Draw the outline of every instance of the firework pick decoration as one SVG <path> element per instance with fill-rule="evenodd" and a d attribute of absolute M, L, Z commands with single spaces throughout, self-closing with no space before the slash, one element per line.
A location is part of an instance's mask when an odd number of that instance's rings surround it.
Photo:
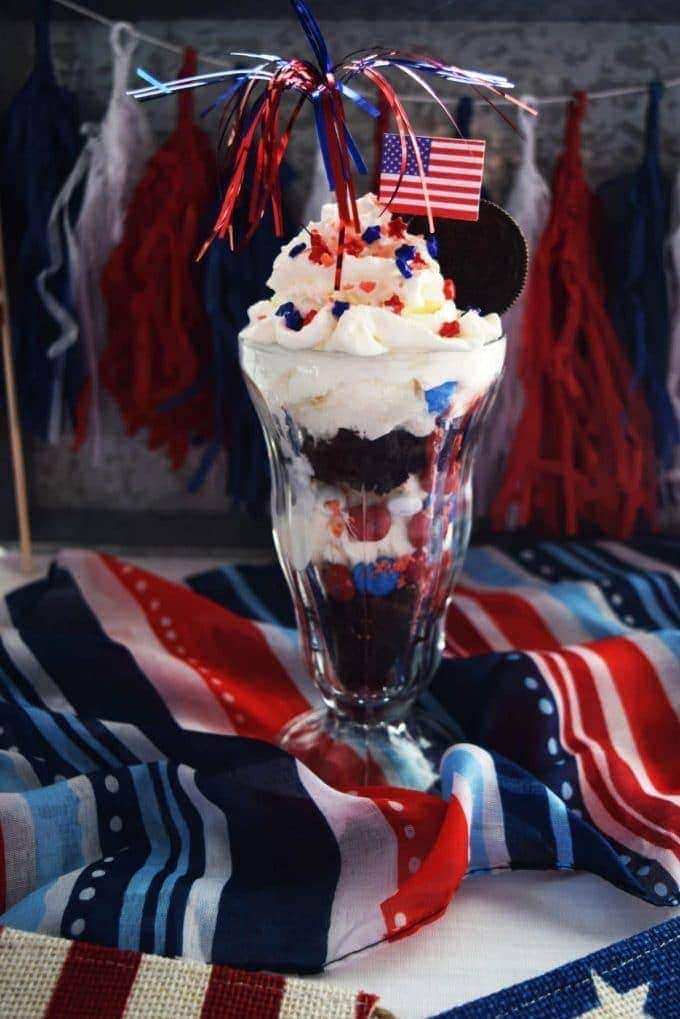
<path fill-rule="evenodd" d="M 256 65 L 161 83 L 142 70 L 138 73 L 150 84 L 130 94 L 142 101 L 184 89 L 194 89 L 221 82 L 230 84 L 210 107 L 223 106 L 222 139 L 226 158 L 224 199 L 209 242 L 216 237 L 227 238 L 233 246 L 235 214 L 240 205 L 247 205 L 245 243 L 259 225 L 267 205 L 271 204 L 275 228 L 280 237 L 283 226 L 279 172 L 296 121 L 305 104 L 310 103 L 330 189 L 335 192 L 340 222 L 336 255 L 335 287 L 339 288 L 346 229 L 360 230 L 352 172 L 366 173 L 366 166 L 346 123 L 344 100 L 348 100 L 376 119 L 380 112 L 351 85 L 361 78 L 379 91 L 396 123 L 402 149 L 401 174 L 405 172 L 409 145 L 418 153 L 414 132 L 399 95 L 382 72 L 391 67 L 422 87 L 437 103 L 457 133 L 456 122 L 425 78 L 426 76 L 467 85 L 493 105 L 493 98 L 507 99 L 521 108 L 524 104 L 506 94 L 514 86 L 504 77 L 461 69 L 424 54 L 381 48 L 354 53 L 334 65 L 319 27 L 303 0 L 290 0 L 313 53 L 314 61 L 250 53 L 235 53 L 231 56 L 256 59 Z M 282 98 L 289 92 L 296 98 L 292 110 L 285 118 L 282 113 Z M 426 198 L 429 231 L 434 234 L 434 221 Z M 425 196 L 427 189 L 422 165 L 419 170 Z M 497 113 L 512 124 L 498 107 Z"/>

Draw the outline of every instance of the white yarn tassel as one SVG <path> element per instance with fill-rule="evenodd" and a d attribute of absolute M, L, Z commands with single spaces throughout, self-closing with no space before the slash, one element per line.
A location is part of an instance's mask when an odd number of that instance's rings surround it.
<path fill-rule="evenodd" d="M 475 464 L 475 512 L 477 517 L 485 517 L 503 476 L 507 457 L 522 410 L 523 394 L 518 372 L 521 344 L 521 331 L 526 290 L 503 317 L 507 341 L 506 364 L 497 397 L 482 434 Z M 521 158 L 517 168 L 506 208 L 522 230 L 527 242 L 530 259 L 548 219 L 550 204 L 550 188 L 536 166 L 535 118 L 520 110 L 519 116 L 523 137 Z M 532 96 L 524 96 L 522 100 L 530 106 L 534 101 Z"/>
<path fill-rule="evenodd" d="M 72 171 L 56 199 L 50 217 L 48 232 L 50 264 L 40 275 L 37 282 L 38 290 L 49 312 L 61 327 L 60 335 L 47 354 L 57 362 L 50 414 L 49 440 L 57 444 L 61 438 L 62 422 L 63 378 L 66 351 L 80 339 L 84 347 L 90 383 L 90 431 L 94 463 L 99 462 L 101 451 L 101 422 L 98 359 L 106 337 L 106 311 L 101 289 L 101 275 L 113 249 L 122 237 L 125 213 L 134 189 L 152 152 L 152 134 L 144 108 L 126 95 L 131 59 L 137 39 L 130 25 L 120 22 L 112 26 L 110 37 L 113 59 L 113 85 L 108 107 L 100 126 L 82 125 L 88 139 Z M 48 288 L 50 280 L 60 269 L 65 258 L 68 262 L 70 283 L 76 314 L 75 319 Z M 71 201 L 81 182 L 84 188 L 83 200 L 75 227 L 70 214 Z"/>
<path fill-rule="evenodd" d="M 101 289 L 101 275 L 113 249 L 122 239 L 126 211 L 134 190 L 152 153 L 153 138 L 144 107 L 125 95 L 129 80 L 131 60 L 137 41 L 131 26 L 121 22 L 112 27 L 110 37 L 113 60 L 113 83 L 109 104 L 96 141 L 91 148 L 90 164 L 81 211 L 75 231 L 77 253 L 73 266 L 72 285 L 90 382 L 89 430 L 93 460 L 98 464 L 101 454 L 101 398 L 98 374 L 98 360 L 106 339 L 106 308 Z"/>

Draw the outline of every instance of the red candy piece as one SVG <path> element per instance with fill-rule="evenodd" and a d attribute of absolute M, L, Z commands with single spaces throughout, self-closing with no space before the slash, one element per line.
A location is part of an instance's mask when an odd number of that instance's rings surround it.
<path fill-rule="evenodd" d="M 407 225 L 400 216 L 395 216 L 388 222 L 388 233 L 390 237 L 397 238 L 402 238 L 406 232 Z"/>
<path fill-rule="evenodd" d="M 461 330 L 460 325 L 458 321 L 452 321 L 450 322 L 446 322 L 442 324 L 439 330 L 439 335 L 445 338 L 451 338 L 459 335 Z"/>
<path fill-rule="evenodd" d="M 435 428 L 428 438 L 426 444 L 427 465 L 421 475 L 422 487 L 427 491 L 432 491 L 435 479 L 438 458 L 443 439 L 443 431 L 439 428 Z"/>
<path fill-rule="evenodd" d="M 404 303 L 397 294 L 393 294 L 390 298 L 384 302 L 384 306 L 389 308 L 397 314 L 401 314 L 404 307 Z"/>
<path fill-rule="evenodd" d="M 426 268 L 428 264 L 422 257 L 421 253 L 416 251 L 414 258 L 411 260 L 410 265 L 412 269 L 421 269 Z"/>
<path fill-rule="evenodd" d="M 410 519 L 407 526 L 407 534 L 409 542 L 414 546 L 418 548 L 423 547 L 427 543 L 431 527 L 431 519 L 425 510 L 421 510 Z"/>
<path fill-rule="evenodd" d="M 302 325 L 304 326 L 310 323 L 314 318 L 317 314 L 317 310 L 311 309 L 305 316 L 302 321 Z"/>
<path fill-rule="evenodd" d="M 361 290 L 367 293 L 371 293 L 375 288 L 377 284 L 373 281 L 362 281 L 358 284 Z"/>
<path fill-rule="evenodd" d="M 364 241 L 359 237 L 355 236 L 346 241 L 345 246 L 345 250 L 349 255 L 357 256 L 365 249 L 366 245 Z"/>
<path fill-rule="evenodd" d="M 407 582 L 418 585 L 422 582 L 425 577 L 427 570 L 427 564 L 422 550 L 418 550 L 410 559 L 409 564 L 404 575 Z"/>
<path fill-rule="evenodd" d="M 335 564 L 326 567 L 324 577 L 326 590 L 329 596 L 334 600 L 340 602 L 349 602 L 354 597 L 356 590 L 354 582 L 350 571 L 346 566 L 339 564 Z"/>
<path fill-rule="evenodd" d="M 332 262 L 332 257 L 328 248 L 318 231 L 314 230 L 311 233 L 311 243 L 309 255 L 309 260 L 314 263 L 319 264 L 327 264 L 327 257 Z"/>
<path fill-rule="evenodd" d="M 443 289 L 444 297 L 449 300 L 455 300 L 456 290 L 454 282 L 450 278 L 444 279 L 444 285 Z"/>
<path fill-rule="evenodd" d="M 348 515 L 348 530 L 353 539 L 363 541 L 379 541 L 387 535 L 391 526 L 391 514 L 386 507 L 379 505 L 373 505 L 365 508 L 359 504 L 350 508 Z"/>
<path fill-rule="evenodd" d="M 455 436 L 451 449 L 449 469 L 445 484 L 444 491 L 447 495 L 457 491 L 460 481 L 461 464 L 459 459 L 461 454 L 463 439 L 462 432 Z"/>

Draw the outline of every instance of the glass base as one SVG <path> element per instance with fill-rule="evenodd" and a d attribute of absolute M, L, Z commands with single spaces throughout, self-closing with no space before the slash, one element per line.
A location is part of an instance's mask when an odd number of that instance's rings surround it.
<path fill-rule="evenodd" d="M 427 717 L 421 717 L 414 712 L 404 721 L 369 725 L 348 720 L 325 708 L 307 712 L 295 718 L 284 727 L 278 738 L 279 745 L 302 762 L 329 785 L 347 791 L 373 785 L 388 785 L 436 793 L 439 780 L 439 766 L 442 755 L 452 742 L 451 734 Z"/>

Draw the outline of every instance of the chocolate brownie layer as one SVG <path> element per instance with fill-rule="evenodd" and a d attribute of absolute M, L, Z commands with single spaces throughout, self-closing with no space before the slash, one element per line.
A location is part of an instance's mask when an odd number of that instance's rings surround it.
<path fill-rule="evenodd" d="M 328 630 L 330 634 L 330 650 L 337 677 L 346 690 L 360 693 L 367 690 L 376 693 L 392 682 L 387 675 L 397 659 L 409 648 L 414 607 L 418 592 L 415 585 L 410 584 L 385 596 L 357 594 L 349 603 L 334 603 L 328 617 Z"/>
<path fill-rule="evenodd" d="M 426 466 L 426 449 L 427 437 L 417 437 L 403 429 L 396 430 L 374 440 L 367 439 L 350 430 L 341 428 L 331 440 L 316 440 L 310 435 L 305 436 L 302 449 L 312 465 L 316 479 L 330 485 L 347 485 L 357 490 L 364 488 L 379 494 L 386 494 L 405 482 L 411 474 L 420 474 Z"/>

